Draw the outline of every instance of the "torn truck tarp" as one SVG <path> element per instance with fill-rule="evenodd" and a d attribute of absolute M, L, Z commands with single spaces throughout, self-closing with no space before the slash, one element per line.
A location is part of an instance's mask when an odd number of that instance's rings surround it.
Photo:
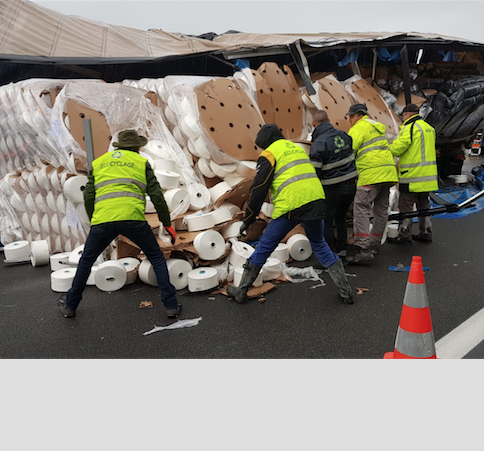
<path fill-rule="evenodd" d="M 202 320 L 202 316 L 197 318 L 184 320 L 180 320 L 167 326 L 156 326 L 151 330 L 143 333 L 145 336 L 150 334 L 164 330 L 168 330 L 175 329 L 191 327 L 198 325 L 198 323 Z"/>
<path fill-rule="evenodd" d="M 316 281 L 320 282 L 320 283 L 309 288 L 315 288 L 321 286 L 326 286 L 325 282 L 317 275 L 322 273 L 322 270 L 315 270 L 312 266 L 304 268 L 290 267 L 286 266 L 283 270 L 283 274 L 293 283 L 299 283 L 307 281 Z M 294 276 L 299 276 L 303 279 L 294 279 Z"/>

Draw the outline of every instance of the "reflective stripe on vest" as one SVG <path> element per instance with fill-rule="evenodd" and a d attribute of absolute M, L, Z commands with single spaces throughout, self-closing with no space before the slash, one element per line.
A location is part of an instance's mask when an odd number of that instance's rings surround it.
<path fill-rule="evenodd" d="M 310 174 L 301 174 L 290 178 L 285 181 L 279 186 L 277 191 L 275 195 L 273 196 L 272 197 L 272 201 L 275 201 L 281 191 L 289 185 L 295 182 L 302 180 L 313 178 L 318 178 L 318 176 L 314 173 L 315 174 L 308 173 Z"/>
<path fill-rule="evenodd" d="M 96 190 L 102 187 L 107 186 L 111 184 L 133 184 L 137 186 L 144 191 L 146 190 L 147 186 L 147 185 L 135 179 L 129 178 L 116 178 L 118 179 L 107 180 L 96 184 L 95 187 Z"/>
<path fill-rule="evenodd" d="M 342 166 L 355 160 L 355 158 L 354 154 L 351 154 L 351 155 L 343 159 L 336 162 L 320 166 L 322 170 L 328 170 L 336 168 Z"/>
<path fill-rule="evenodd" d="M 367 153 L 374 150 L 389 150 L 389 147 L 387 146 L 375 146 L 367 148 L 357 154 L 356 157 L 357 158 L 358 158 Z M 384 138 L 381 138 L 377 139 L 381 141 Z"/>
<path fill-rule="evenodd" d="M 134 198 L 140 200 L 144 202 L 146 198 L 142 195 L 136 193 L 125 191 L 118 191 L 120 192 L 109 193 L 98 196 L 95 200 L 95 204 L 99 202 L 104 200 L 109 199 L 124 197 L 124 198 L 129 197 Z"/>
<path fill-rule="evenodd" d="M 356 170 L 352 172 L 341 176 L 328 179 L 321 179 L 322 186 L 323 185 L 331 185 L 343 182 L 357 177 L 358 173 L 357 174 L 357 170 Z"/>
<path fill-rule="evenodd" d="M 400 178 L 399 183 L 402 184 L 408 184 L 412 183 L 425 182 L 438 181 L 438 176 L 436 175 L 432 175 L 430 176 L 426 176 L 407 178 Z"/>
<path fill-rule="evenodd" d="M 287 164 L 278 170 L 274 175 L 274 180 L 278 178 L 282 173 L 291 168 L 299 164 L 304 164 L 308 163 L 308 160 L 306 159 L 302 159 L 298 160 L 295 160 Z"/>

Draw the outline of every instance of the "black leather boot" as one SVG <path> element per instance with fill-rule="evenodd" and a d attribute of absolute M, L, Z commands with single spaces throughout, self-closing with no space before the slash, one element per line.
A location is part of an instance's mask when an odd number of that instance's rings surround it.
<path fill-rule="evenodd" d="M 227 292 L 229 296 L 234 298 L 237 303 L 244 304 L 248 302 L 247 292 L 250 288 L 257 277 L 259 273 L 261 268 L 247 261 L 244 265 L 244 271 L 242 275 L 241 280 L 238 287 L 231 285 L 227 286 Z"/>
<path fill-rule="evenodd" d="M 340 296 L 344 303 L 349 304 L 354 304 L 353 291 L 349 283 L 341 260 L 338 260 L 332 265 L 327 268 L 329 274 L 335 284 L 340 290 Z"/>

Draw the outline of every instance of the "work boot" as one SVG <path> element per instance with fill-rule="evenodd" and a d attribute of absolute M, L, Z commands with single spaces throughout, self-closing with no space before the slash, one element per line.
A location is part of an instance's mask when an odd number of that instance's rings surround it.
<path fill-rule="evenodd" d="M 63 292 L 58 299 L 57 304 L 60 310 L 66 319 L 67 318 L 72 318 L 76 316 L 76 311 L 71 309 L 67 307 L 66 302 L 67 294 Z"/>
<path fill-rule="evenodd" d="M 427 243 L 432 243 L 432 238 L 431 236 L 421 235 L 414 235 L 412 236 L 413 240 L 419 241 Z"/>
<path fill-rule="evenodd" d="M 170 309 L 166 309 L 166 311 L 168 319 L 174 319 L 178 318 L 182 310 L 182 306 L 183 305 L 179 304 L 175 307 Z"/>
<path fill-rule="evenodd" d="M 330 276 L 335 284 L 340 290 L 339 294 L 343 302 L 347 304 L 354 304 L 353 291 L 348 281 L 347 277 L 345 273 L 344 268 L 342 261 L 338 259 L 335 263 L 328 267 L 327 270 Z"/>
<path fill-rule="evenodd" d="M 358 264 L 373 260 L 374 259 L 374 255 L 369 251 L 371 250 L 365 249 L 357 248 L 355 255 L 346 257 L 346 261 L 350 264 Z"/>
<path fill-rule="evenodd" d="M 244 265 L 244 271 L 242 275 L 241 280 L 238 287 L 231 285 L 227 286 L 227 292 L 229 297 L 233 297 L 236 302 L 240 304 L 244 304 L 248 302 L 247 293 L 250 288 L 257 277 L 259 273 L 261 268 L 247 261 Z"/>

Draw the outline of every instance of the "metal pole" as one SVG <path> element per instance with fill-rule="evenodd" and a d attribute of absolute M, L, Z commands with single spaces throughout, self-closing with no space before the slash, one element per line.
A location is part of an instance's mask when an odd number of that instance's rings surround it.
<path fill-rule="evenodd" d="M 410 69 L 409 65 L 408 58 L 407 46 L 405 44 L 400 52 L 400 55 L 402 63 L 403 77 L 404 84 L 405 100 L 406 105 L 411 104 L 411 99 L 410 84 L 411 86 L 410 77 Z"/>
<path fill-rule="evenodd" d="M 91 124 L 91 119 L 83 119 L 84 136 L 85 146 L 86 148 L 87 166 L 88 171 L 89 173 L 92 167 L 92 162 L 94 159 L 94 149 Z"/>

